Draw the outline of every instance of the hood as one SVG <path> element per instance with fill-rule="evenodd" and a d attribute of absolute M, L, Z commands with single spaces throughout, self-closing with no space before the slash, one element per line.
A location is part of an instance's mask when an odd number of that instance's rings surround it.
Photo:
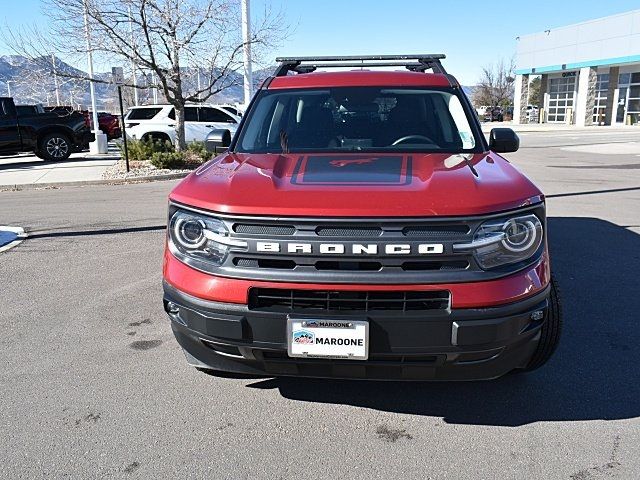
<path fill-rule="evenodd" d="M 455 216 L 493 213 L 535 203 L 541 199 L 541 192 L 511 164 L 495 153 L 465 154 L 479 176 L 474 175 L 461 154 L 246 154 L 228 153 L 215 158 L 186 177 L 171 193 L 170 200 L 202 209 L 222 213 L 256 215 L 349 217 L 394 217 Z"/>

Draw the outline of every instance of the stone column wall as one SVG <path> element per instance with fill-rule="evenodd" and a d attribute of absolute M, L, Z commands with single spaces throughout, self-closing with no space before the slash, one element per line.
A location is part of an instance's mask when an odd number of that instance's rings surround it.
<path fill-rule="evenodd" d="M 607 95 L 604 125 L 612 125 L 617 112 L 616 111 L 617 107 L 614 103 L 614 99 L 615 91 L 618 87 L 619 71 L 619 67 L 610 67 L 609 74 L 609 79 Z"/>
<path fill-rule="evenodd" d="M 529 74 L 521 75 L 520 85 L 521 85 L 520 97 L 519 112 L 515 112 L 514 108 L 514 115 L 519 114 L 519 123 L 528 123 L 527 112 L 527 108 L 529 92 Z"/>

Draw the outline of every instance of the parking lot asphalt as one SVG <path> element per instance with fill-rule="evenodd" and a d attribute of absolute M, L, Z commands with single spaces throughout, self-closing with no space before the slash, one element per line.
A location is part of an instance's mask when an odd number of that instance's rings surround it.
<path fill-rule="evenodd" d="M 31 236 L 16 248 L 0 254 L 0 431 L 0 478 L 169 478 L 262 479 L 362 478 L 451 479 L 628 479 L 640 477 L 640 312 L 640 141 L 638 132 L 611 133 L 595 130 L 582 132 L 522 133 L 521 151 L 507 156 L 548 194 L 549 233 L 553 272 L 560 284 L 566 329 L 555 357 L 539 371 L 488 382 L 458 383 L 390 383 L 210 376 L 189 367 L 172 335 L 161 301 L 161 265 L 167 193 L 177 182 L 0 192 L 0 224 L 23 226 Z"/>

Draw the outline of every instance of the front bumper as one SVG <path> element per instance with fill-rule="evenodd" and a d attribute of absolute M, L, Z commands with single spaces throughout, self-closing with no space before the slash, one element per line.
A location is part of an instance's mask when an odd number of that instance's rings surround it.
<path fill-rule="evenodd" d="M 190 364 L 198 367 L 230 372 L 261 375 L 404 380 L 474 380 L 495 378 L 527 365 L 539 341 L 541 328 L 547 316 L 549 286 L 518 302 L 487 308 L 455 308 L 429 316 L 421 312 L 371 312 L 354 316 L 369 320 L 370 336 L 369 359 L 365 361 L 288 358 L 287 354 L 286 333 L 287 314 L 250 310 L 247 305 L 204 300 L 182 292 L 164 282 L 164 304 L 177 340 L 184 350 Z M 534 320 L 534 312 L 543 312 L 542 319 Z"/>

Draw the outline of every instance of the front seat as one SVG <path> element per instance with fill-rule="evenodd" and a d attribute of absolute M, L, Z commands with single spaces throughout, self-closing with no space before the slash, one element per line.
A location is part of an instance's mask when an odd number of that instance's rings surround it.
<path fill-rule="evenodd" d="M 331 111 L 321 105 L 308 105 L 303 108 L 300 119 L 297 125 L 289 135 L 288 144 L 290 148 L 326 148 L 335 143 L 335 125 Z"/>

